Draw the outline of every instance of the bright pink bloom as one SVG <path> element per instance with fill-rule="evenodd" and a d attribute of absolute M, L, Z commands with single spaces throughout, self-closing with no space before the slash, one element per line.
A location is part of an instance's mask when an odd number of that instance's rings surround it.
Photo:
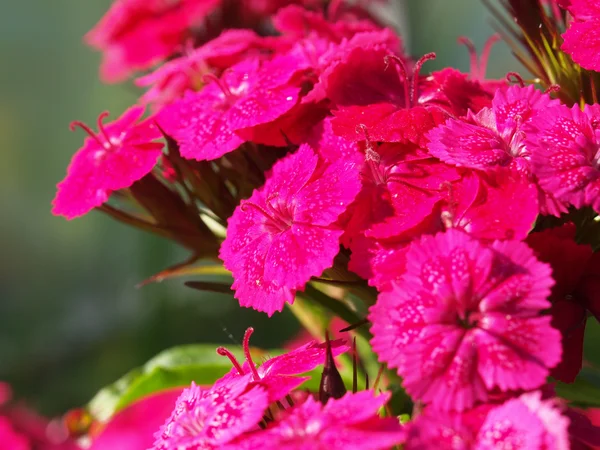
<path fill-rule="evenodd" d="M 256 432 L 242 437 L 231 445 L 227 450 L 249 450 L 258 448 L 268 450 L 311 450 L 315 449 L 344 450 L 348 449 L 359 450 L 370 450 L 387 449 L 404 441 L 404 429 L 395 418 L 382 419 L 377 416 L 378 411 L 390 398 L 389 392 L 377 396 L 371 391 L 363 391 L 355 394 L 349 393 L 339 399 L 330 399 L 325 406 L 310 397 L 305 402 L 286 411 L 281 418 L 273 423 L 265 430 Z"/>
<path fill-rule="evenodd" d="M 564 407 L 554 399 L 543 400 L 541 392 L 535 391 L 507 401 L 500 406 L 486 405 L 464 413 L 445 413 L 429 407 L 407 427 L 407 438 L 404 449 L 411 450 L 491 450 L 499 449 L 522 450 L 569 450 L 569 420 L 563 413 Z"/>
<path fill-rule="evenodd" d="M 220 4 L 221 0 L 117 0 L 97 25 L 85 37 L 86 43 L 104 52 L 101 70 L 101 75 L 104 80 L 110 82 L 122 81 L 135 70 L 146 68 L 176 52 L 184 42 L 191 28 L 200 23 Z"/>
<path fill-rule="evenodd" d="M 260 61 L 253 58 L 240 62 L 225 72 L 219 80 L 214 80 L 197 93 L 187 92 L 184 98 L 164 108 L 158 115 L 158 121 L 167 134 L 175 139 L 180 146 L 181 155 L 186 158 L 200 160 L 212 160 L 234 150 L 245 141 L 234 132 L 239 130 L 265 124 L 273 121 L 292 109 L 297 103 L 300 88 L 289 84 L 297 69 L 293 58 L 281 57 L 261 65 Z"/>
<path fill-rule="evenodd" d="M 427 134 L 429 141 L 428 148 L 431 154 L 449 164 L 476 169 L 490 169 L 498 166 L 507 167 L 520 172 L 529 173 L 529 161 L 531 153 L 525 144 L 525 131 L 527 123 L 541 111 L 545 111 L 548 107 L 559 103 L 547 94 L 543 94 L 531 85 L 524 88 L 513 86 L 506 89 L 499 89 L 494 97 L 491 108 L 484 108 L 476 114 L 469 113 L 466 119 L 450 119 L 443 125 L 438 126 Z"/>
<path fill-rule="evenodd" d="M 217 381 L 213 387 L 207 390 L 203 390 L 192 382 L 191 387 L 184 390 L 178 399 L 171 415 L 155 435 L 154 450 L 160 450 L 188 448 L 192 449 L 218 449 L 239 435 L 255 427 L 260 420 L 268 404 L 268 398 L 264 389 L 257 385 L 249 386 L 251 379 L 249 375 L 232 380 Z"/>
<path fill-rule="evenodd" d="M 574 61 L 583 67 L 590 70 L 600 71 L 600 6 L 596 0 L 569 0 L 566 6 L 574 19 L 567 30 L 562 36 L 564 40 L 561 48 L 572 57 Z"/>
<path fill-rule="evenodd" d="M 456 228 L 464 231 L 476 238 L 489 240 L 500 239 L 509 239 L 520 240 L 525 238 L 534 226 L 539 211 L 538 204 L 538 188 L 524 176 L 505 168 L 501 168 L 487 174 L 479 171 L 465 171 L 459 181 L 452 184 L 447 190 L 447 201 L 442 205 L 440 217 L 443 224 L 446 228 Z"/>
<path fill-rule="evenodd" d="M 286 301 L 292 304 L 296 290 L 302 289 L 312 276 L 318 276 L 333 263 L 333 259 L 339 250 L 339 239 L 344 230 L 335 223 L 339 216 L 355 198 L 360 188 L 357 163 L 341 160 L 331 164 L 319 164 L 318 157 L 308 145 L 302 145 L 297 152 L 277 162 L 263 187 L 255 191 L 249 199 L 242 202 L 229 220 L 227 237 L 221 247 L 220 256 L 226 268 L 233 272 L 235 295 L 242 305 L 271 315 L 276 311 L 281 311 Z"/>
<path fill-rule="evenodd" d="M 347 15 L 340 20 L 327 20 L 322 13 L 308 10 L 298 5 L 289 5 L 289 6 L 279 9 L 272 19 L 274 25 L 278 31 L 287 36 L 292 36 L 299 39 L 305 37 L 308 32 L 312 32 L 321 37 L 333 42 L 339 43 L 345 38 L 351 39 L 356 33 L 363 32 L 372 32 L 379 31 L 380 27 L 368 19 Z M 344 6 L 341 1 L 337 5 Z"/>
<path fill-rule="evenodd" d="M 163 136 L 151 120 L 136 123 L 144 113 L 144 107 L 135 106 L 126 111 L 121 117 L 109 124 L 101 123 L 108 113 L 101 114 L 98 119 L 99 134 L 95 133 L 88 127 L 80 122 L 73 122 L 70 127 L 80 126 L 91 136 L 86 138 L 83 146 L 73 157 L 67 171 L 67 177 L 57 185 L 58 191 L 53 201 L 53 213 L 71 219 L 84 214 L 106 202 L 113 191 L 129 187 L 152 170 L 161 154 L 163 144 L 154 142 Z"/>
<path fill-rule="evenodd" d="M 9 420 L 3 417 L 0 417 L 0 449 L 5 450 L 30 450 L 31 446 L 29 440 L 24 436 L 14 430 Z"/>
<path fill-rule="evenodd" d="M 296 376 L 310 371 L 325 362 L 327 347 L 325 343 L 319 343 L 313 340 L 298 348 L 282 355 L 268 359 L 264 363 L 257 367 L 252 359 L 249 344 L 249 338 L 253 332 L 253 328 L 248 328 L 244 336 L 243 347 L 246 360 L 243 365 L 238 362 L 233 354 L 223 347 L 216 350 L 218 354 L 229 357 L 235 367 L 221 379 L 224 383 L 251 374 L 253 383 L 257 383 L 267 391 L 268 399 L 270 403 L 280 400 L 309 378 Z M 343 340 L 330 341 L 332 353 L 335 356 L 350 350 Z"/>
<path fill-rule="evenodd" d="M 489 392 L 494 389 L 504 391 L 536 388 L 543 384 L 551 368 L 559 362 L 561 354 L 560 333 L 550 326 L 551 317 L 538 315 L 550 306 L 547 300 L 553 282 L 548 265 L 538 262 L 525 244 L 514 241 L 496 241 L 487 246 L 457 229 L 431 236 L 425 236 L 412 244 L 406 256 L 406 273 L 390 291 L 381 293 L 369 316 L 374 337 L 371 342 L 381 361 L 397 368 L 407 392 L 414 398 L 444 410 L 463 410 L 489 398 Z"/>
<path fill-rule="evenodd" d="M 367 236 L 382 239 L 400 236 L 408 230 L 416 226 L 432 213 L 434 206 L 445 197 L 448 183 L 459 179 L 460 175 L 454 168 L 441 163 L 424 152 L 408 145 L 384 144 L 375 149 L 367 138 L 363 167 L 361 171 L 363 187 L 347 214 L 349 219 L 343 241 L 348 246 L 354 238 L 363 234 Z"/>
<path fill-rule="evenodd" d="M 567 202 L 578 208 L 590 206 L 600 213 L 600 128 L 600 105 L 586 105 L 583 111 L 575 104 L 571 109 L 561 105 L 550 110 L 536 118 L 536 126 L 540 131 L 532 140 L 532 159 L 533 171 L 539 181 L 540 186 L 548 193 L 560 201 Z"/>
<path fill-rule="evenodd" d="M 170 415 L 173 410 L 173 406 L 182 392 L 181 387 L 169 390 L 158 392 L 143 398 L 115 414 L 98 435 L 93 438 L 90 450 L 112 450 L 118 448 L 135 450 L 152 448 L 154 440 L 154 433 L 165 421 Z"/>
<path fill-rule="evenodd" d="M 136 79 L 134 84 L 144 87 L 152 86 L 141 98 L 142 103 L 152 103 L 158 106 L 169 103 L 179 98 L 188 90 L 199 90 L 204 83 L 203 76 L 215 69 L 221 71 L 239 62 L 244 54 L 258 42 L 259 38 L 253 31 L 241 29 L 225 30 L 221 35 L 201 46 L 188 52 L 182 56 L 166 62 L 151 73 Z"/>

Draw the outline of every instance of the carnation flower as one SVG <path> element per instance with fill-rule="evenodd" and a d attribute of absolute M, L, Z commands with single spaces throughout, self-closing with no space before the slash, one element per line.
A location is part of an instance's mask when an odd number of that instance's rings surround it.
<path fill-rule="evenodd" d="M 190 50 L 182 56 L 168 61 L 149 74 L 140 77 L 135 80 L 136 85 L 144 87 L 152 86 L 141 98 L 141 102 L 150 103 L 159 106 L 169 103 L 180 97 L 188 90 L 199 90 L 204 83 L 203 75 L 211 73 L 211 69 L 218 69 L 223 70 L 239 62 L 243 54 L 256 44 L 259 38 L 252 30 L 235 29 L 225 31 L 218 37 L 197 48 Z"/>
<path fill-rule="evenodd" d="M 101 114 L 98 119 L 99 133 L 95 133 L 86 125 L 80 122 L 73 122 L 70 128 L 81 127 L 90 136 L 84 140 L 84 145 L 74 156 L 68 168 L 66 178 L 58 184 L 58 191 L 53 201 L 53 213 L 71 219 L 84 214 L 106 202 L 113 191 L 130 187 L 134 183 L 152 170 L 160 156 L 163 143 L 153 142 L 163 136 L 151 120 L 136 123 L 143 114 L 145 108 L 137 106 L 131 108 L 115 121 L 105 125 L 101 122 L 108 116 L 107 112 Z"/>
<path fill-rule="evenodd" d="M 570 0 L 564 5 L 569 11 L 573 17 L 568 29 L 562 36 L 564 40 L 561 48 L 572 57 L 574 61 L 583 67 L 590 70 L 600 71 L 600 5 L 596 2 L 592 0 Z"/>
<path fill-rule="evenodd" d="M 349 393 L 339 399 L 331 399 L 324 405 L 309 397 L 305 402 L 286 411 L 280 419 L 270 424 L 266 430 L 254 432 L 240 438 L 226 450 L 247 450 L 259 448 L 267 450 L 311 450 L 315 449 L 340 450 L 352 449 L 357 450 L 370 450 L 387 449 L 396 444 L 402 443 L 405 431 L 395 418 L 382 419 L 377 416 L 378 411 L 390 398 L 389 392 L 377 396 L 371 391 L 363 391 L 355 394 Z"/>
<path fill-rule="evenodd" d="M 268 404 L 268 398 L 266 392 L 258 385 L 249 386 L 251 379 L 249 375 L 231 380 L 220 380 L 210 389 L 204 390 L 192 382 L 191 387 L 184 390 L 178 399 L 171 415 L 155 435 L 156 440 L 152 448 L 156 450 L 179 449 L 215 449 L 219 448 L 244 432 L 254 428 L 261 418 Z"/>
<path fill-rule="evenodd" d="M 491 108 L 483 108 L 476 114 L 469 113 L 465 120 L 457 119 L 450 119 L 443 125 L 438 126 L 427 134 L 429 141 L 428 148 L 431 154 L 449 164 L 476 169 L 489 169 L 497 166 L 508 167 L 528 174 L 530 153 L 525 144 L 525 126 L 537 114 L 557 102 L 550 99 L 549 95 L 543 94 L 531 85 L 527 87 L 512 86 L 506 89 L 499 89 L 494 97 Z"/>
<path fill-rule="evenodd" d="M 327 350 L 327 345 L 313 340 L 285 354 L 268 359 L 258 366 L 253 362 L 250 351 L 249 340 L 254 330 L 253 328 L 248 328 L 244 336 L 243 347 L 245 358 L 243 365 L 239 363 L 233 354 L 222 346 L 216 350 L 218 354 L 229 357 L 234 366 L 230 372 L 223 377 L 221 381 L 233 380 L 251 374 L 253 383 L 257 383 L 267 391 L 269 402 L 275 402 L 283 398 L 309 378 L 294 376 L 310 371 L 324 363 Z M 343 339 L 330 342 L 333 356 L 336 356 L 349 350 L 348 346 L 344 344 Z"/>
<path fill-rule="evenodd" d="M 112 82 L 122 81 L 135 70 L 148 68 L 156 62 L 174 53 L 183 42 L 191 27 L 198 24 L 222 2 L 220 0 L 116 0 L 103 18 L 85 37 L 87 43 L 104 52 L 100 75 L 105 81 Z"/>
<path fill-rule="evenodd" d="M 357 163 L 342 160 L 331 164 L 320 164 L 317 156 L 308 145 L 302 145 L 297 152 L 277 162 L 264 186 L 256 191 L 237 208 L 228 222 L 228 233 L 219 253 L 226 268 L 233 272 L 235 295 L 242 306 L 250 307 L 271 315 L 276 311 L 281 311 L 286 301 L 292 304 L 296 290 L 302 289 L 311 277 L 319 275 L 333 263 L 333 259 L 339 250 L 339 239 L 344 230 L 336 224 L 338 217 L 354 199 L 360 188 Z"/>
<path fill-rule="evenodd" d="M 500 406 L 486 405 L 464 413 L 445 413 L 429 407 L 407 427 L 406 450 L 488 450 L 499 449 L 522 450 L 569 450 L 569 420 L 563 413 L 561 405 L 554 399 L 542 399 L 541 392 L 535 391 L 507 401 Z"/>
<path fill-rule="evenodd" d="M 215 79 L 198 92 L 187 92 L 183 98 L 162 109 L 158 115 L 157 119 L 163 129 L 178 142 L 182 156 L 189 159 L 204 160 L 212 160 L 236 149 L 244 140 L 235 132 L 241 129 L 262 125 L 275 120 L 290 110 L 297 102 L 300 89 L 288 84 L 297 69 L 292 60 L 283 57 L 262 66 L 259 59 L 251 58 L 238 63 L 225 72 L 220 79 Z"/>
<path fill-rule="evenodd" d="M 490 391 L 496 389 L 503 391 L 538 388 L 544 382 L 551 368 L 561 360 L 560 333 L 550 326 L 551 317 L 538 315 L 551 304 L 546 300 L 553 282 L 548 265 L 538 262 L 525 244 L 514 241 L 496 241 L 487 246 L 457 229 L 432 236 L 425 236 L 412 244 L 406 256 L 406 271 L 400 282 L 392 284 L 391 290 L 381 293 L 369 316 L 374 337 L 371 343 L 380 360 L 397 369 L 406 390 L 412 397 L 443 410 L 463 410 L 488 399 Z"/>
<path fill-rule="evenodd" d="M 538 188 L 522 175 L 507 168 L 500 168 L 488 173 L 477 171 L 465 171 L 461 179 L 448 187 L 446 200 L 441 208 L 440 218 L 446 228 L 456 228 L 467 232 L 476 238 L 489 240 L 500 239 L 511 239 L 520 240 L 525 238 L 533 227 L 539 212 L 538 203 Z"/>
<path fill-rule="evenodd" d="M 536 119 L 536 125 L 540 132 L 531 138 L 533 171 L 539 180 L 539 184 L 545 191 L 559 200 L 577 207 L 590 206 L 600 213 L 600 142 L 600 132 L 597 127 L 600 122 L 600 105 L 586 105 L 582 112 L 578 104 L 570 108 L 561 105 L 551 109 Z"/>

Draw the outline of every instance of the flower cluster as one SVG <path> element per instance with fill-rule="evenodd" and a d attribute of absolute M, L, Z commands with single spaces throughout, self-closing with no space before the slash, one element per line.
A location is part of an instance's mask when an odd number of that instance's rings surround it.
<path fill-rule="evenodd" d="M 354 328 L 370 321 L 370 349 L 387 369 L 384 383 L 391 387 L 397 377 L 415 409 L 405 431 L 394 418 L 377 416 L 391 395 L 372 390 L 349 393 L 320 404 L 310 396 L 294 403 L 290 395 L 305 379 L 297 376 L 324 362 L 326 349 L 314 342 L 255 367 L 245 338 L 246 363 L 241 365 L 227 349 L 218 349 L 234 363 L 234 369 L 208 389 L 193 385 L 180 396 L 174 411 L 156 436 L 155 449 L 352 448 L 386 448 L 404 441 L 406 449 L 455 448 L 567 449 L 576 434 L 576 414 L 546 386 L 547 376 L 572 383 L 582 368 L 584 327 L 589 313 L 600 319 L 600 229 L 600 111 L 593 77 L 582 69 L 600 70 L 597 54 L 600 9 L 592 1 L 505 1 L 535 59 L 521 59 L 532 72 L 545 72 L 539 87 L 512 73 L 504 80 L 486 80 L 485 65 L 495 37 L 490 40 L 478 61 L 472 44 L 464 38 L 473 60 L 469 74 L 450 67 L 424 74 L 424 66 L 435 54 L 411 58 L 396 33 L 376 19 L 366 2 L 322 1 L 118 0 L 86 39 L 104 53 L 102 77 L 113 82 L 143 69 L 152 69 L 135 80 L 147 90 L 136 105 L 111 124 L 103 124 L 106 113 L 100 114 L 97 133 L 75 121 L 89 135 L 58 187 L 53 211 L 70 219 L 97 208 L 123 221 L 174 240 L 192 251 L 191 260 L 220 258 L 233 279 L 231 288 L 240 305 L 273 315 L 301 295 L 340 316 Z M 572 83 L 592 82 L 592 87 L 554 84 L 556 70 L 539 51 L 556 52 L 558 63 L 572 54 L 561 73 L 572 71 Z M 270 406 L 286 399 L 289 404 L 275 415 Z M 332 343 L 333 354 L 346 350 L 340 342 Z M 543 17 L 542 25 L 531 26 L 534 15 Z M 177 266 L 158 275 L 163 278 L 178 271 Z M 563 30 L 562 51 L 554 44 Z M 329 293 L 327 283 L 344 289 Z M 140 120 L 147 105 L 152 116 Z"/>

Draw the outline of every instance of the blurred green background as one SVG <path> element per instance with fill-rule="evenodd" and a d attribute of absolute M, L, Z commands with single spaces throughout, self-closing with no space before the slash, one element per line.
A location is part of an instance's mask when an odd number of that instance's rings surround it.
<path fill-rule="evenodd" d="M 97 211 L 71 222 L 50 215 L 50 204 L 55 192 L 55 184 L 63 177 L 71 156 L 82 143 L 83 133 L 69 133 L 68 124 L 74 119 L 94 124 L 99 111 L 108 110 L 114 118 L 135 101 L 139 92 L 131 85 L 102 85 L 97 78 L 99 55 L 83 45 L 82 36 L 94 25 L 111 3 L 106 0 L 24 0 L 0 3 L 0 142 L 3 150 L 0 171 L 2 257 L 0 261 L 0 380 L 11 381 L 17 392 L 46 414 L 57 414 L 87 401 L 98 389 L 165 348 L 178 344 L 197 342 L 238 343 L 247 325 L 256 327 L 253 344 L 264 347 L 275 346 L 290 338 L 299 328 L 288 312 L 269 319 L 264 315 L 242 308 L 229 296 L 207 297 L 172 281 L 136 289 L 135 284 L 186 256 L 173 244 L 117 223 Z M 407 41 L 413 56 L 436 50 L 439 58 L 426 66 L 425 71 L 449 65 L 468 71 L 467 50 L 456 45 L 458 35 L 470 36 L 479 48 L 491 33 L 485 9 L 476 0 L 407 0 L 403 21 L 408 31 Z M 502 44 L 494 49 L 488 73 L 497 77 L 519 68 Z"/>

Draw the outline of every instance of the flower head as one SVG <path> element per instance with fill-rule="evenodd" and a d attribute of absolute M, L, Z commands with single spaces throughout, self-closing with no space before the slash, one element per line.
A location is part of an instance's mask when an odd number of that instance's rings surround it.
<path fill-rule="evenodd" d="M 166 132 L 178 142 L 182 156 L 189 159 L 204 160 L 212 160 L 236 149 L 244 140 L 235 131 L 266 124 L 275 120 L 290 110 L 297 102 L 300 89 L 288 83 L 297 69 L 293 62 L 283 57 L 261 65 L 260 60 L 253 58 L 247 59 L 233 66 L 225 72 L 220 79 L 215 79 L 198 92 L 187 92 L 183 98 L 162 109 L 156 118 Z"/>
<path fill-rule="evenodd" d="M 217 449 L 241 434 L 256 426 L 268 405 L 268 398 L 266 392 L 258 385 L 249 386 L 251 379 L 249 375 L 232 380 L 220 380 L 210 389 L 204 390 L 192 382 L 191 387 L 184 390 L 178 399 L 171 415 L 155 435 L 156 439 L 153 450 L 182 449 Z"/>
<path fill-rule="evenodd" d="M 491 108 L 483 108 L 476 114 L 469 113 L 466 119 L 450 119 L 443 125 L 438 126 L 427 134 L 429 141 L 428 148 L 431 154 L 449 164 L 476 169 L 490 169 L 498 166 L 507 167 L 529 174 L 529 163 L 530 153 L 525 144 L 525 127 L 540 111 L 544 111 L 550 106 L 558 102 L 543 94 L 531 85 L 527 87 L 514 86 L 496 91 Z"/>
<path fill-rule="evenodd" d="M 334 163 L 319 163 L 318 157 L 308 145 L 302 145 L 297 152 L 277 162 L 264 186 L 256 191 L 237 208 L 228 222 L 228 233 L 220 251 L 221 258 L 234 277 L 233 288 L 241 305 L 271 314 L 281 310 L 286 302 L 293 303 L 295 290 L 302 289 L 311 277 L 319 275 L 330 266 L 339 250 L 339 239 L 344 230 L 336 224 L 338 217 L 354 199 L 360 188 L 357 163 L 341 160 Z"/>
<path fill-rule="evenodd" d="M 550 326 L 550 317 L 538 315 L 540 311 L 551 306 L 547 300 L 553 282 L 548 265 L 538 262 L 525 244 L 514 241 L 496 241 L 487 246 L 456 229 L 432 236 L 425 236 L 412 244 L 406 256 L 406 273 L 389 291 L 381 293 L 370 313 L 373 334 L 372 345 L 381 360 L 396 368 L 403 378 L 406 391 L 415 398 L 443 410 L 463 410 L 488 399 L 490 390 L 535 389 L 543 383 L 551 368 L 561 360 L 560 333 Z"/>
<path fill-rule="evenodd" d="M 109 113 L 102 113 L 98 119 L 99 133 L 95 133 L 87 126 L 79 122 L 73 122 L 70 127 L 80 126 L 90 135 L 84 142 L 84 146 L 75 154 L 67 170 L 67 177 L 57 185 L 58 191 L 53 201 L 53 213 L 71 219 L 84 214 L 106 202 L 111 192 L 128 187 L 152 170 L 160 156 L 163 143 L 153 142 L 162 137 L 154 123 L 148 120 L 136 123 L 145 111 L 143 107 L 136 106 L 129 109 L 119 118 L 113 122 L 105 125 L 101 122 Z"/>
<path fill-rule="evenodd" d="M 574 19 L 567 30 L 562 36 L 564 40 L 561 48 L 572 57 L 575 62 L 587 69 L 596 71 L 600 71 L 600 7 L 597 2 L 590 0 L 569 0 L 566 6 Z"/>
<path fill-rule="evenodd" d="M 576 105 L 570 108 L 560 105 L 539 116 L 536 121 L 536 126 L 540 130 L 532 139 L 532 159 L 533 171 L 543 189 L 558 200 L 568 203 L 578 208 L 590 206 L 600 213 L 600 105 L 586 105 L 583 111 Z"/>
<path fill-rule="evenodd" d="M 203 83 L 203 76 L 215 69 L 224 70 L 239 62 L 245 53 L 258 42 L 258 37 L 252 30 L 235 29 L 224 31 L 221 35 L 203 45 L 165 63 L 152 72 L 135 80 L 136 85 L 150 88 L 141 98 L 141 102 L 159 105 L 168 104 L 180 97 L 188 90 L 197 90 Z"/>
<path fill-rule="evenodd" d="M 509 400 L 500 405 L 484 405 L 473 410 L 461 413 L 446 413 L 429 407 L 407 427 L 406 450 L 485 450 L 500 449 L 523 450 L 569 450 L 569 420 L 563 413 L 563 407 L 554 399 L 543 399 L 541 391 L 534 391 Z"/>
<path fill-rule="evenodd" d="M 220 355 L 227 356 L 232 362 L 234 366 L 230 372 L 223 377 L 222 381 L 232 380 L 252 374 L 252 383 L 257 383 L 267 391 L 269 402 L 279 401 L 309 378 L 295 376 L 307 372 L 324 363 L 327 350 L 326 344 L 312 340 L 306 344 L 282 355 L 267 359 L 264 363 L 257 367 L 253 361 L 250 351 L 249 339 L 255 329 L 249 327 L 244 335 L 243 348 L 246 361 L 241 365 L 230 351 L 222 347 L 216 350 Z M 330 342 L 333 356 L 336 356 L 350 349 L 342 340 Z"/>
<path fill-rule="evenodd" d="M 183 42 L 191 27 L 198 24 L 220 4 L 221 0 L 119 0 L 114 2 L 110 9 L 101 20 L 85 37 L 87 43 L 104 52 L 101 70 L 101 75 L 104 80 L 111 82 L 122 81 L 135 70 L 144 69 L 174 53 Z"/>
<path fill-rule="evenodd" d="M 270 425 L 266 430 L 248 434 L 232 444 L 228 449 L 247 450 L 258 448 L 269 450 L 310 450 L 314 449 L 341 450 L 349 449 L 358 450 L 367 449 L 371 450 L 386 449 L 404 440 L 404 430 L 395 418 L 381 419 L 377 416 L 377 412 L 389 400 L 389 394 L 374 395 L 373 391 L 363 391 L 355 394 L 349 393 L 339 399 L 331 399 L 324 405 L 309 397 L 305 402 L 286 411 L 280 419 Z"/>

